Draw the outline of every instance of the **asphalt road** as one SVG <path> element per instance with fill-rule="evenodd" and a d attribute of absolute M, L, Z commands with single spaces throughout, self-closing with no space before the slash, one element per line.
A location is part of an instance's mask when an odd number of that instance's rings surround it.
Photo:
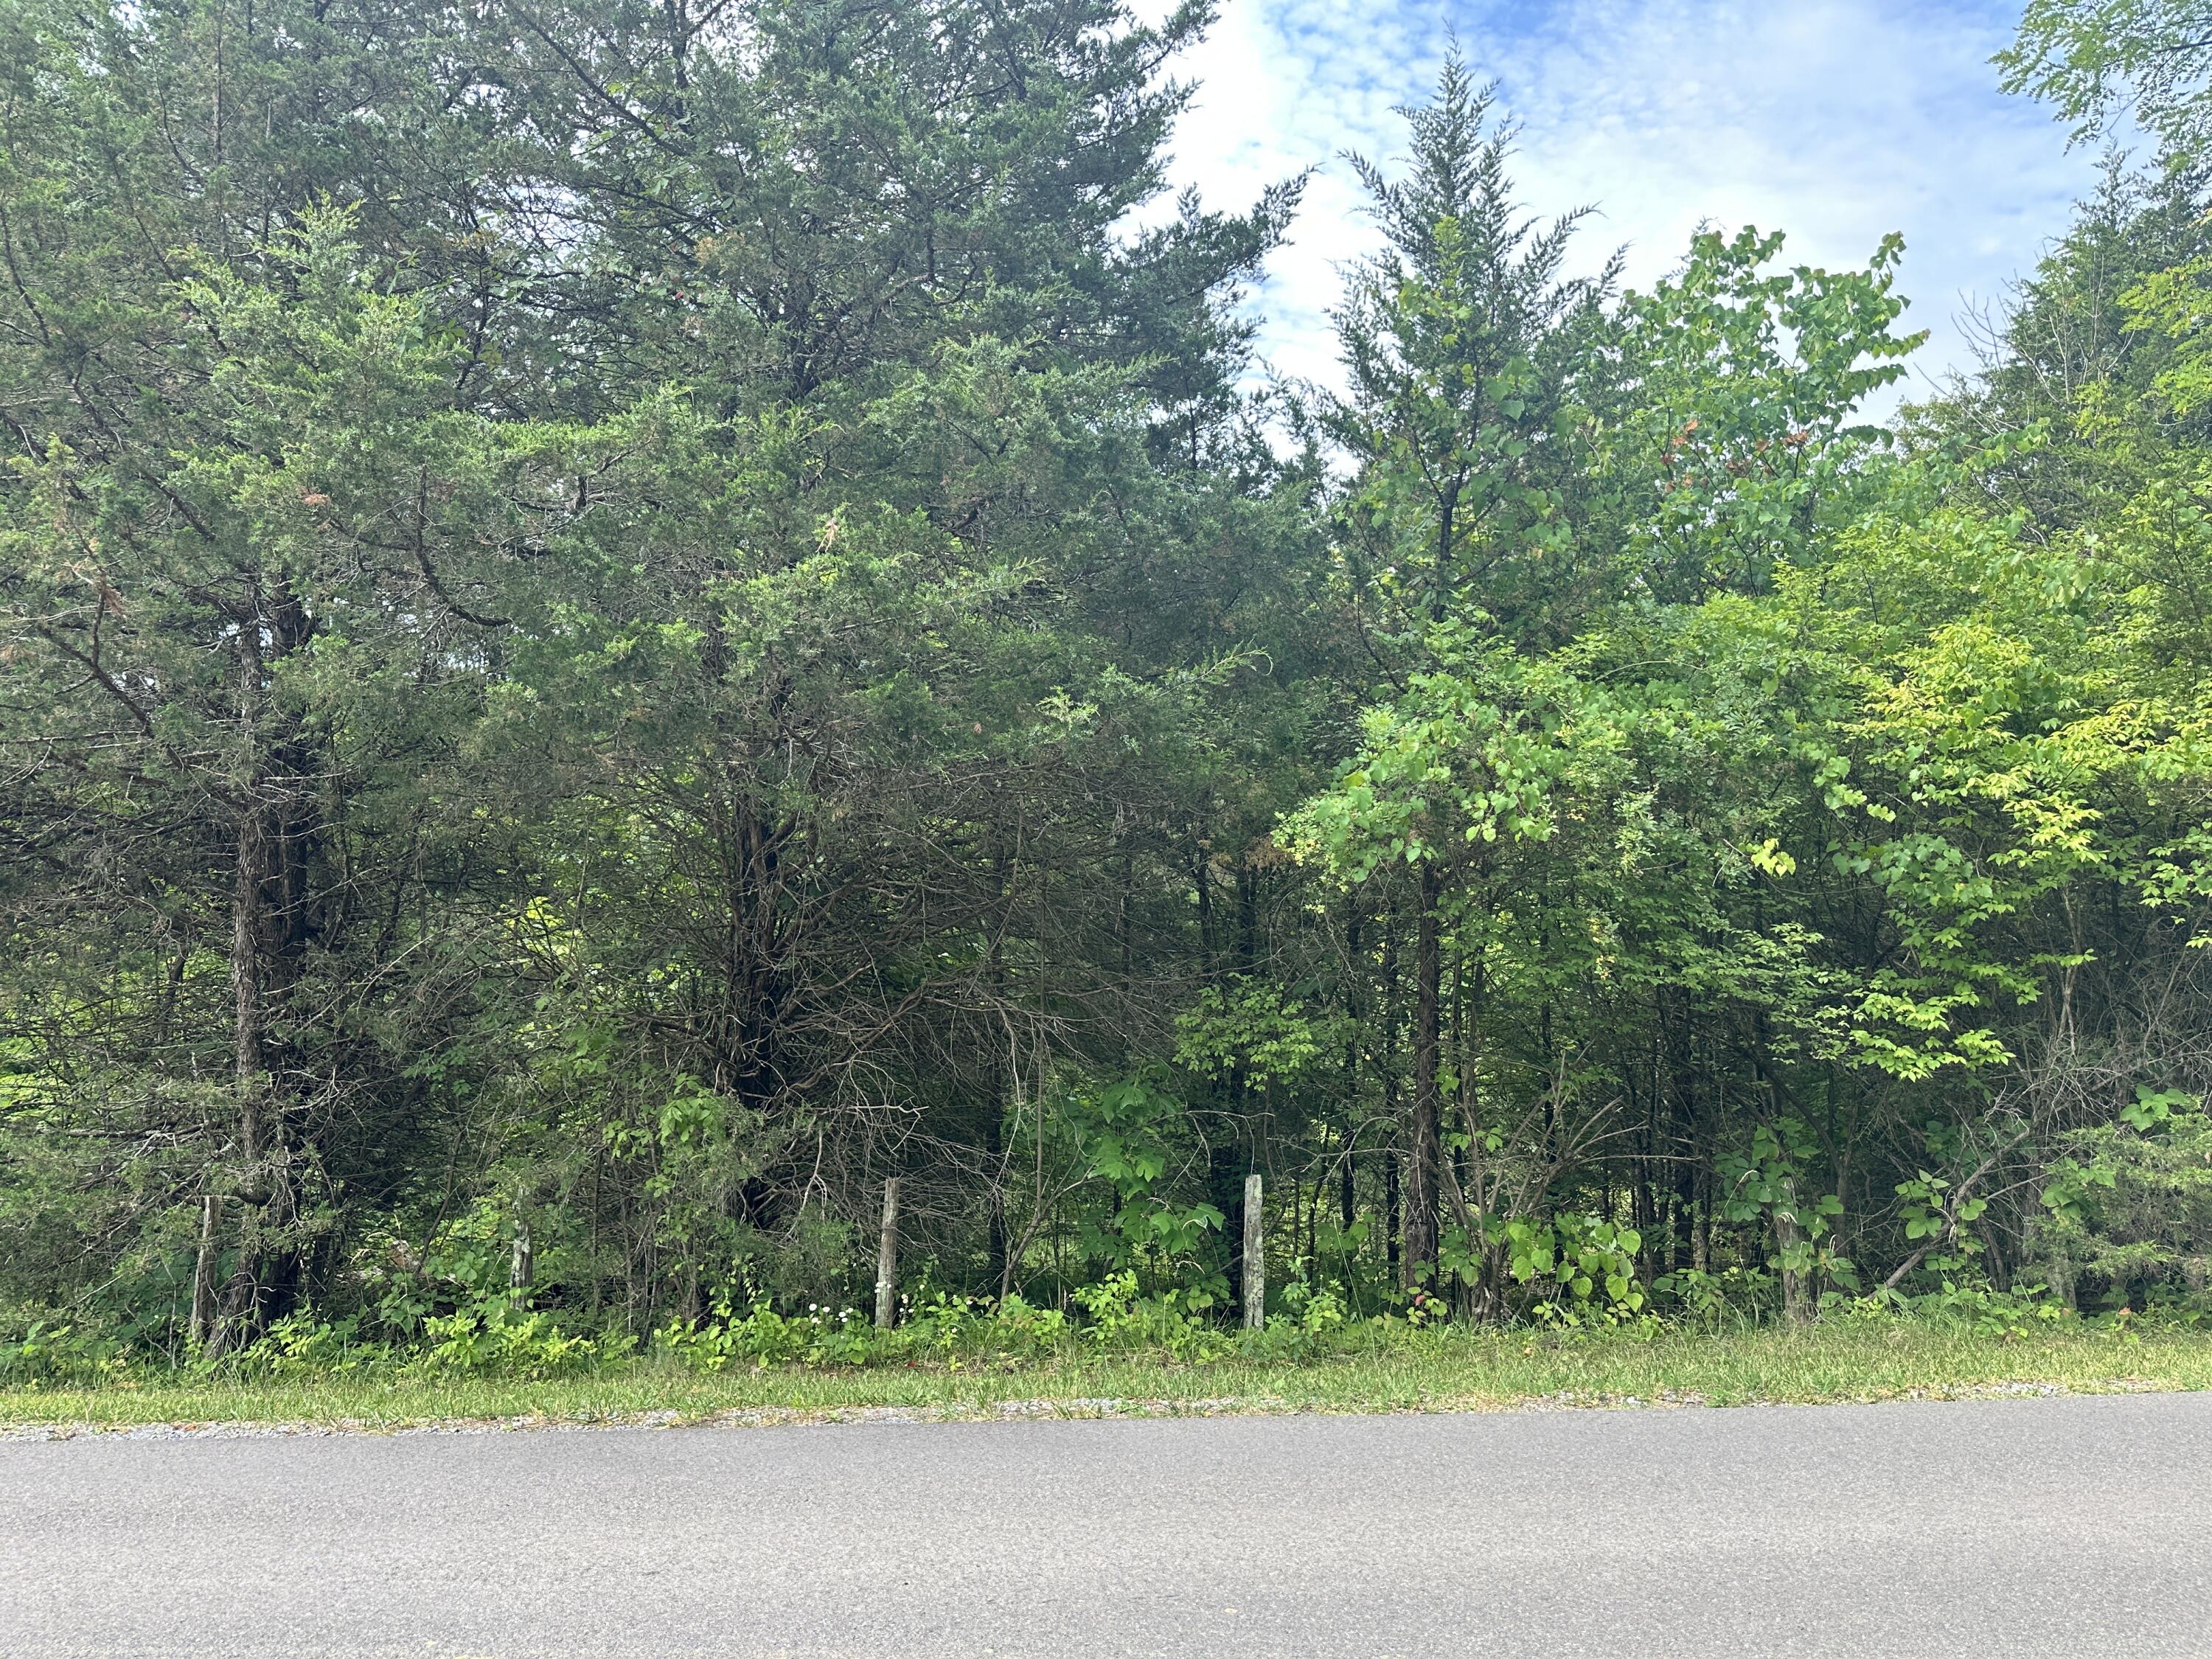
<path fill-rule="evenodd" d="M 1836 1407 L 500 1432 L 0 1443 L 0 1652 L 9 1656 L 1541 1656 L 2031 1659 L 2033 1656 L 2212 1656 L 2212 1395 Z"/>

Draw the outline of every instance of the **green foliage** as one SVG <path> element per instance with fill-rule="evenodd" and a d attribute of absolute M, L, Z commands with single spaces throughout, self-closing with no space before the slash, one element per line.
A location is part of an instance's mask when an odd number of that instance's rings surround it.
<path fill-rule="evenodd" d="M 1332 790 L 1309 800 L 1290 823 L 1292 843 L 1301 853 L 1357 880 L 1366 880 L 1382 863 L 1455 860 L 1498 841 L 1548 840 L 1553 830 L 1553 792 L 1590 733 L 1571 721 L 1572 682 L 1528 665 L 1513 653 L 1474 647 L 1462 656 L 1454 642 L 1439 649 L 1451 665 L 1414 677 L 1407 696 L 1393 706 L 1369 710 L 1364 721 L 1364 744 Z"/>
<path fill-rule="evenodd" d="M 1601 471 L 1626 492 L 1633 512 L 1625 544 L 1631 588 L 1677 601 L 1695 601 L 1715 591 L 1765 592 L 1779 568 L 1817 554 L 1817 538 L 1865 494 L 1869 462 L 1886 448 L 1890 435 L 1860 416 L 1864 398 L 1904 377 L 1902 360 L 1927 337 L 1892 334 L 1905 304 L 1893 291 L 1904 244 L 1887 237 L 1863 270 L 1765 270 L 1784 246 L 1784 235 L 1746 228 L 1730 239 L 1709 232 L 1697 236 L 1681 270 L 1623 304 L 1620 345 L 1632 375 L 1620 393 L 1627 405 L 1601 442 Z"/>
<path fill-rule="evenodd" d="M 1204 1242 L 1224 1226 L 1224 1212 L 1210 1202 L 1188 1200 L 1170 1173 L 1185 1117 L 1180 1102 L 1145 1079 L 1124 1079 L 1070 1096 L 1064 1104 L 1064 1122 L 1074 1142 L 1081 1171 L 1094 1182 L 1099 1197 L 1075 1212 L 1076 1245 L 1081 1258 L 1105 1271 L 1104 1285 L 1142 1282 L 1170 1298 L 1180 1293 L 1194 1310 L 1209 1306 L 1226 1291 L 1211 1268 Z"/>
<path fill-rule="evenodd" d="M 1075 1350 L 1280 1362 L 1475 1322 L 1576 1332 L 1925 1314 L 2006 1338 L 2053 1318 L 2201 1311 L 2212 989 L 2212 351 L 2204 42 L 2168 0 L 2034 0 L 2002 72 L 2087 133 L 2130 104 L 2166 152 L 2108 180 L 2026 276 L 1982 373 L 1876 425 L 1910 351 L 1895 237 L 1856 266 L 1790 266 L 1778 233 L 1700 234 L 1646 292 L 1575 256 L 1585 215 L 1531 216 L 1512 179 L 1513 125 L 1455 51 L 1395 162 L 1352 162 L 1382 241 L 1346 274 L 1340 395 L 1259 387 L 1244 295 L 1297 208 L 1296 180 L 1233 212 L 1159 197 L 1183 87 L 1159 72 L 1206 25 L 1203 5 L 1147 26 L 1113 0 L 700 0 L 501 9 L 22 0 L 0 26 L 0 1374 L 48 1385 L 155 1365 L 215 1376 L 583 1376 L 651 1352 L 678 1369 L 998 1364 Z M 900 1182 L 897 1328 L 864 1321 L 890 1179 Z M 1261 1238 L 1265 1328 L 1232 1334 L 1247 1219 Z"/>
<path fill-rule="evenodd" d="M 1480 1282 L 1486 1248 L 1503 1254 L 1511 1280 L 1531 1290 L 1530 1313 L 1540 1321 L 1555 1321 L 1588 1310 L 1609 1316 L 1634 1315 L 1644 1308 L 1646 1296 L 1636 1275 L 1643 1239 L 1638 1232 L 1597 1216 L 1565 1214 L 1542 1219 L 1483 1217 L 1474 1234 L 1457 1226 L 1446 1230 L 1440 1249 L 1439 1266 L 1470 1285 Z"/>
<path fill-rule="evenodd" d="M 1771 1314 L 1776 1281 L 1761 1267 L 1732 1266 L 1716 1273 L 1695 1267 L 1684 1267 L 1655 1279 L 1654 1292 L 1668 1299 L 1671 1314 L 1686 1328 L 1708 1333 L 1747 1328 Z"/>
<path fill-rule="evenodd" d="M 2202 27 L 2204 15 L 2194 0 L 2029 0 L 2013 45 L 1995 59 L 2004 72 L 2003 88 L 2051 103 L 2058 118 L 2069 123 L 2077 140 L 2103 137 L 2111 131 L 2116 117 L 2127 116 L 2141 123 L 2168 147 L 2201 147 L 2208 131 L 2208 73 L 2212 71 Z"/>
<path fill-rule="evenodd" d="M 36 1388 L 58 1383 L 83 1383 L 117 1379 L 128 1373 L 131 1356 L 128 1345 L 99 1331 L 82 1329 L 79 1323 L 45 1310 L 9 1310 L 0 1315 L 0 1380 L 9 1386 Z"/>
<path fill-rule="evenodd" d="M 1834 1223 L 1844 1212 L 1840 1197 L 1813 1188 L 1810 1172 L 1817 1151 L 1806 1124 L 1788 1117 L 1753 1127 L 1747 1152 L 1723 1154 L 1717 1168 L 1723 1185 L 1721 1212 L 1729 1221 L 1758 1224 L 1771 1231 L 1774 1248 L 1764 1264 L 1780 1276 L 1785 1286 L 1798 1281 L 1818 1291 L 1821 1283 L 1832 1283 L 1850 1291 L 1858 1288 L 1855 1267 L 1833 1250 Z"/>
<path fill-rule="evenodd" d="M 2141 1086 L 2113 1121 L 2070 1130 L 2041 1188 L 2040 1200 L 2047 1215 L 2038 1237 L 2053 1279 L 2071 1296 L 2085 1297 L 2087 1304 L 2146 1311 L 2153 1306 L 2212 1312 L 2207 1285 L 2212 1265 L 2212 1122 L 2197 1096 Z"/>
<path fill-rule="evenodd" d="M 811 1305 L 803 1315 L 782 1316 L 763 1303 L 741 1316 L 736 1315 L 726 1292 L 716 1295 L 709 1319 L 672 1321 L 653 1334 L 653 1352 L 691 1369 L 712 1374 L 740 1361 L 760 1366 L 797 1364 L 821 1367 L 865 1364 L 880 1357 L 880 1346 L 856 1310 L 848 1308 L 827 1314 L 817 1305 Z"/>
<path fill-rule="evenodd" d="M 1291 1081 L 1327 1054 L 1340 1048 L 1346 1035 L 1342 1016 L 1309 1012 L 1300 1001 L 1285 1000 L 1279 987 L 1239 982 L 1226 989 L 1211 986 L 1202 988 L 1194 1006 L 1176 1018 L 1176 1062 L 1198 1076 L 1218 1079 L 1233 1074 L 1259 1088 L 1278 1080 Z"/>

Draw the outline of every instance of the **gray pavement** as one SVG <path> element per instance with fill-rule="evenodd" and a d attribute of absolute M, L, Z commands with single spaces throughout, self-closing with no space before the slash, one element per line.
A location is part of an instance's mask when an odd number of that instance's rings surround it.
<path fill-rule="evenodd" d="M 2149 1395 L 1845 1407 L 540 1431 L 155 1440 L 106 1437 L 0 1444 L 0 1652 L 10 1656 L 2212 1656 L 2212 1395 Z"/>

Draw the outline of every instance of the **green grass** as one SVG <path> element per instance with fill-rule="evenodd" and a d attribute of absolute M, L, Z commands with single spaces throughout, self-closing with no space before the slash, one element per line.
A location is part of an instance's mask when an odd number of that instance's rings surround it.
<path fill-rule="evenodd" d="M 551 1380 L 403 1374 L 251 1380 L 149 1374 L 97 1384 L 0 1389 L 0 1428 L 46 1431 L 155 1425 L 261 1424 L 387 1428 L 450 1422 L 782 1421 L 902 1407 L 925 1416 L 1182 1414 L 1227 1412 L 1485 1411 L 1522 1407 L 1856 1401 L 2044 1390 L 2087 1391 L 2212 1389 L 2212 1333 L 2148 1331 L 2131 1340 L 2108 1330 L 2063 1327 L 2009 1338 L 1942 1324 L 1898 1322 L 1723 1335 L 1556 1338 L 1522 1332 L 1442 1332 L 1404 1335 L 1371 1350 L 1281 1363 L 1237 1357 L 1185 1365 L 1162 1356 L 1082 1356 L 978 1365 L 931 1364 L 856 1370 L 739 1370 L 708 1376 L 644 1363 Z"/>

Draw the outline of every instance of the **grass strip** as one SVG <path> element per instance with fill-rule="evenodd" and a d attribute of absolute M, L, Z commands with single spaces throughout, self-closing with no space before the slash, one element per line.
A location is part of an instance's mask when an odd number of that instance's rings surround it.
<path fill-rule="evenodd" d="M 2039 1331 L 2013 1338 L 1942 1325 L 1899 1322 L 1717 1335 L 1670 1334 L 1639 1338 L 1449 1331 L 1415 1334 L 1364 1349 L 1276 1362 L 1237 1357 L 1182 1364 L 1164 1355 L 1066 1354 L 1021 1362 L 941 1362 L 856 1370 L 744 1370 L 705 1375 L 647 1363 L 545 1379 L 399 1372 L 253 1378 L 173 1373 L 119 1376 L 97 1384 L 0 1389 L 0 1430 L 39 1435 L 157 1425 L 271 1425 L 383 1431 L 430 1425 L 788 1421 L 902 1414 L 952 1418 L 1289 1412 L 1485 1411 L 1532 1407 L 1867 1401 L 1997 1394 L 2212 1389 L 2212 1334 L 2193 1332 Z"/>

